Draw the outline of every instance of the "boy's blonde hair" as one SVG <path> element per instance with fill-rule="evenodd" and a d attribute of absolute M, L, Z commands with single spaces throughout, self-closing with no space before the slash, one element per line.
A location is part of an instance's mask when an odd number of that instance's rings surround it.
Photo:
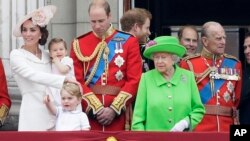
<path fill-rule="evenodd" d="M 67 50 L 67 45 L 65 41 L 61 38 L 54 38 L 52 39 L 51 39 L 48 45 L 48 49 L 50 52 L 51 48 L 51 47 L 53 44 L 62 42 L 63 43 L 66 50 Z"/>
<path fill-rule="evenodd" d="M 79 99 L 81 99 L 82 95 L 81 93 L 81 89 L 79 85 L 79 84 L 71 82 L 65 82 L 63 85 L 62 89 L 63 89 L 73 96 L 75 96 Z"/>

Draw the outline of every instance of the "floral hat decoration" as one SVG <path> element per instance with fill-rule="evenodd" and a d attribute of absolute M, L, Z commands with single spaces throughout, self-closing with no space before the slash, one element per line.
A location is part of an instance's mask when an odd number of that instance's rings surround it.
<path fill-rule="evenodd" d="M 162 52 L 171 53 L 176 55 L 180 57 L 182 57 L 186 52 L 186 48 L 183 46 L 179 44 L 179 40 L 175 37 L 171 36 L 162 36 L 155 38 L 155 39 L 148 42 L 146 46 L 146 48 L 143 54 L 146 58 L 151 59 L 152 59 L 152 55 L 153 53 Z"/>
<path fill-rule="evenodd" d="M 17 24 L 14 29 L 13 34 L 16 37 L 21 37 L 21 27 L 23 23 L 29 19 L 31 19 L 34 25 L 37 25 L 41 27 L 45 27 L 50 21 L 53 17 L 55 13 L 57 8 L 55 7 L 57 6 L 51 5 L 47 5 L 49 6 L 42 7 L 33 11 L 32 12 L 28 14 L 20 20 Z"/>

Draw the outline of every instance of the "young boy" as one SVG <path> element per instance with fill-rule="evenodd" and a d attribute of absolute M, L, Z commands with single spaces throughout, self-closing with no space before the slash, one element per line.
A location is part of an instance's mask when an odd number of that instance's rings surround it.
<path fill-rule="evenodd" d="M 44 98 L 44 102 L 46 105 L 48 109 L 52 114 L 52 115 L 56 116 L 56 120 L 55 129 L 57 131 L 64 131 L 83 130 L 90 130 L 90 127 L 88 119 L 86 114 L 77 108 L 77 106 L 81 103 L 82 95 L 82 90 L 80 84 L 77 82 L 65 82 L 61 91 L 61 107 L 59 106 L 56 107 L 50 99 L 50 95 L 46 95 Z"/>

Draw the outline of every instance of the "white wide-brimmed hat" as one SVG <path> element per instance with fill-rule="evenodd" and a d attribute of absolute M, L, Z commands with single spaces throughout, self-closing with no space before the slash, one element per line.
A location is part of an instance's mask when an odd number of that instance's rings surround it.
<path fill-rule="evenodd" d="M 41 27 L 45 27 L 53 17 L 55 13 L 57 8 L 55 7 L 57 6 L 51 5 L 47 5 L 49 6 L 42 7 L 31 12 L 25 16 L 18 22 L 13 31 L 13 35 L 16 37 L 21 37 L 21 27 L 23 23 L 29 19 L 31 19 L 34 25 L 37 25 Z"/>

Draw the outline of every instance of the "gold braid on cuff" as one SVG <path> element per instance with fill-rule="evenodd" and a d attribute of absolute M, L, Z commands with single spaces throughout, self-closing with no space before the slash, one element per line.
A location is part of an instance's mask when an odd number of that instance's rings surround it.
<path fill-rule="evenodd" d="M 121 91 L 116 98 L 115 98 L 110 107 L 114 110 L 115 110 L 115 111 L 119 116 L 123 107 L 124 109 L 127 101 L 128 100 L 132 97 L 132 95 L 126 92 L 122 91 Z"/>
<path fill-rule="evenodd" d="M 2 126 L 3 125 L 6 118 L 8 114 L 9 110 L 9 109 L 4 103 L 0 108 L 0 126 Z"/>
<path fill-rule="evenodd" d="M 87 101 L 88 105 L 88 107 L 91 107 L 93 111 L 93 114 L 95 114 L 101 110 L 104 106 L 103 105 L 100 101 L 95 95 L 95 94 L 91 92 L 89 93 L 88 93 L 82 96 L 83 99 Z"/>

